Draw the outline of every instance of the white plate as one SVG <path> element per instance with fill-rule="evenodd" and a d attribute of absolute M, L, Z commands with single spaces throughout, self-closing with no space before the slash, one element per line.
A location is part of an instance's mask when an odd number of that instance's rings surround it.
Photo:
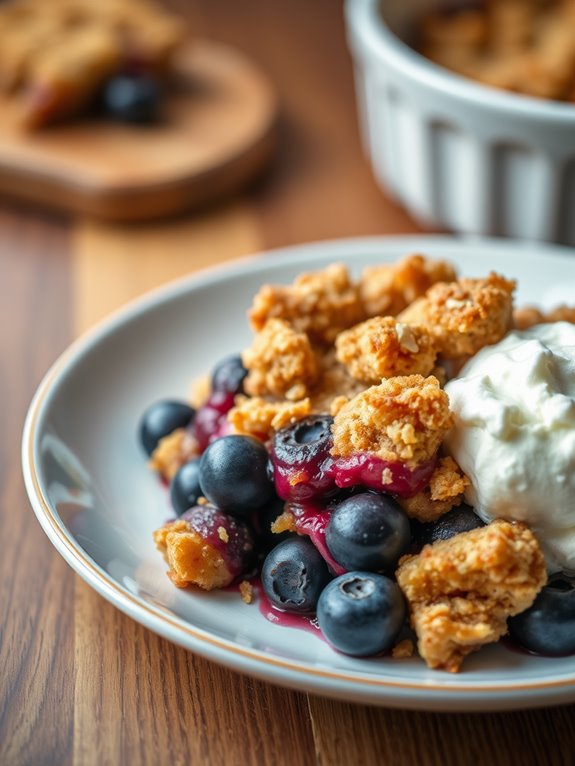
<path fill-rule="evenodd" d="M 235 593 L 199 593 L 175 589 L 166 576 L 164 563 L 152 544 L 151 533 L 170 515 L 167 494 L 147 468 L 135 433 L 143 408 L 161 397 L 185 397 L 192 379 L 210 369 L 223 355 L 240 350 L 251 337 L 244 313 L 262 282 L 287 282 L 304 269 L 320 268 L 333 261 L 346 261 L 357 274 L 363 265 L 393 260 L 412 250 L 452 260 L 466 276 L 481 276 L 494 269 L 519 279 L 519 302 L 529 301 L 548 306 L 573 299 L 575 292 L 575 252 L 543 246 L 533 249 L 500 241 L 466 242 L 450 238 L 414 237 L 351 240 L 303 245 L 177 281 L 125 308 L 75 343 L 54 365 L 40 386 L 28 412 L 23 441 L 23 465 L 27 489 L 36 514 L 47 535 L 71 566 L 97 591 L 131 617 L 165 637 L 216 662 L 275 683 L 325 695 L 374 704 L 434 710 L 480 710 L 535 706 L 575 700 L 575 658 L 553 659 L 534 657 L 498 646 L 489 647 L 465 661 L 462 673 L 455 675 L 428 670 L 421 660 L 353 659 L 334 652 L 318 635 L 269 623 L 254 605 L 245 605 Z"/>

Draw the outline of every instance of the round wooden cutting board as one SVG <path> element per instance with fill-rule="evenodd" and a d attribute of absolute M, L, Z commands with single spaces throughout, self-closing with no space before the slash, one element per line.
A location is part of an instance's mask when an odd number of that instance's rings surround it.
<path fill-rule="evenodd" d="M 210 201 L 239 187 L 261 169 L 272 154 L 277 110 L 275 94 L 266 76 L 241 53 L 223 45 L 206 41 L 194 41 L 179 56 L 175 86 L 164 101 L 162 121 L 150 126 L 136 126 L 90 117 L 35 131 L 26 131 L 15 124 L 13 103 L 8 98 L 0 98 L 0 194 L 70 212 L 113 220 L 138 220 L 170 215 Z"/>

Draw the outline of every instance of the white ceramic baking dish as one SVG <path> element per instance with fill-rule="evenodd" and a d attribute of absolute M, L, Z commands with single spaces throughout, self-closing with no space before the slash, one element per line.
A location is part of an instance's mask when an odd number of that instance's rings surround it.
<path fill-rule="evenodd" d="M 504 236 L 575 244 L 575 109 L 573 105 L 516 95 L 481 85 L 433 64 L 404 43 L 401 37 L 415 15 L 435 4 L 430 0 L 346 0 L 346 14 L 349 44 L 355 64 L 357 94 L 364 146 L 378 184 L 404 204 L 413 215 L 424 223 L 443 226 L 462 233 Z"/>

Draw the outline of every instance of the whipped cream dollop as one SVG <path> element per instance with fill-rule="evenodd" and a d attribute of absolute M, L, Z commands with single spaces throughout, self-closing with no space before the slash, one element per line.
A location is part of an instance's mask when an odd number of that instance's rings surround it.
<path fill-rule="evenodd" d="M 525 521 L 540 540 L 549 571 L 575 570 L 575 325 L 563 321 L 509 333 L 499 344 L 484 348 L 465 365 L 459 377 L 449 382 L 446 386 L 456 423 L 446 439 L 447 448 L 472 482 L 465 497 L 483 520 L 489 522 L 496 518 Z"/>

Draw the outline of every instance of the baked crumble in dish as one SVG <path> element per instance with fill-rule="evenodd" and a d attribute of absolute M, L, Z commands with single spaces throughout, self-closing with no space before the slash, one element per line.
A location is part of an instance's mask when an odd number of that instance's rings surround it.
<path fill-rule="evenodd" d="M 97 107 L 104 115 L 130 123 L 148 122 L 157 117 L 164 84 L 169 80 L 173 59 L 185 36 L 185 24 L 152 0 L 10 0 L 0 6 L 0 92 L 10 97 L 15 104 L 18 121 L 22 126 L 33 129 L 71 118 Z"/>
<path fill-rule="evenodd" d="M 540 328 L 571 328 L 575 312 L 566 306 L 544 315 L 537 307 L 513 308 L 514 281 L 496 273 L 473 279 L 457 275 L 452 265 L 414 253 L 393 264 L 369 267 L 356 280 L 341 263 L 297 277 L 291 285 L 263 285 L 247 313 L 254 337 L 249 347 L 217 364 L 209 380 L 196 383 L 190 401 L 161 400 L 151 405 L 141 418 L 140 438 L 152 468 L 168 486 L 175 517 L 153 533 L 175 587 L 211 590 L 236 585 L 245 603 L 265 601 L 275 613 L 314 618 L 325 639 L 338 651 L 361 658 L 386 653 L 396 659 L 412 656 L 415 647 L 429 667 L 457 673 L 466 655 L 509 634 L 523 649 L 551 656 L 575 653 L 575 595 L 565 559 L 549 561 L 546 545 L 553 537 L 521 500 L 530 488 L 512 484 L 506 513 L 483 507 L 477 474 L 456 437 L 466 436 L 465 408 L 453 405 L 450 390 L 466 381 L 466 371 L 512 338 L 526 336 L 526 349 Z M 510 431 L 500 413 L 495 418 L 503 444 Z M 537 439 L 538 428 L 529 426 L 525 435 Z M 516 426 L 518 407 L 510 408 Z M 509 509 L 515 491 L 517 510 Z M 520 451 L 510 437 L 511 453 Z M 483 407 L 489 417 L 489 399 Z"/>
<path fill-rule="evenodd" d="M 473 2 L 453 3 L 448 0 L 418 20 L 416 24 L 414 46 L 430 60 L 455 72 L 490 86 L 526 95 L 571 103 L 575 103 L 575 2 L 571 0 L 477 0 Z"/>

